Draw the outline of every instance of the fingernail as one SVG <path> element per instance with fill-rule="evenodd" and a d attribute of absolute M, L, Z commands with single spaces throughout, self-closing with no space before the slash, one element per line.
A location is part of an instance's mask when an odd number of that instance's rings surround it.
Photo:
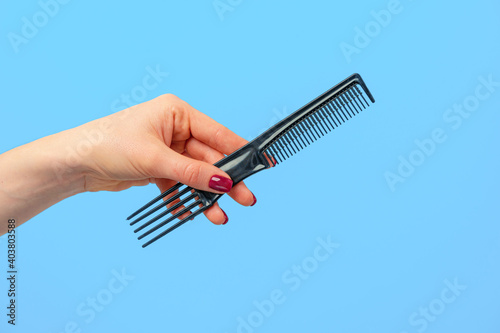
<path fill-rule="evenodd" d="M 233 183 L 234 182 L 230 179 L 222 176 L 221 176 L 216 175 L 212 176 L 209 183 L 209 187 L 212 189 L 223 192 L 228 192 L 231 190 Z"/>
<path fill-rule="evenodd" d="M 253 197 L 253 201 L 254 200 L 252 204 L 250 205 L 253 206 L 257 203 L 257 200 L 254 194 L 252 192 Z"/>
<path fill-rule="evenodd" d="M 222 210 L 223 213 L 225 217 L 225 221 L 221 224 L 223 225 L 227 224 L 228 220 L 228 217 L 224 211 Z"/>

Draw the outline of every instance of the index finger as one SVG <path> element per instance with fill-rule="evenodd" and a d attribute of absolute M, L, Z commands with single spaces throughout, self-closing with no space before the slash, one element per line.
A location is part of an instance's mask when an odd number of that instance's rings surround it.
<path fill-rule="evenodd" d="M 188 111 L 191 133 L 193 137 L 202 142 L 222 153 L 228 155 L 248 143 L 248 141 L 233 132 L 213 119 L 192 107 L 188 104 Z"/>

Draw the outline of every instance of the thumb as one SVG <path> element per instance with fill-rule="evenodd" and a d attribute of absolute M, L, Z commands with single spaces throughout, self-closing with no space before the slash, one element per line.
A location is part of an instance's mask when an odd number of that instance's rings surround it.
<path fill-rule="evenodd" d="M 156 178 L 164 178 L 177 181 L 197 189 L 217 193 L 226 193 L 230 191 L 233 185 L 233 182 L 228 174 L 211 164 L 199 160 L 193 159 L 178 153 L 167 147 L 163 151 L 161 155 L 157 160 L 156 164 L 153 168 L 152 176 Z"/>

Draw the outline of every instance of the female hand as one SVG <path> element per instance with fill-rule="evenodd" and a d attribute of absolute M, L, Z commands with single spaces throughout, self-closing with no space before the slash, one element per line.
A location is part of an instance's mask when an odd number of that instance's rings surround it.
<path fill-rule="evenodd" d="M 232 182 L 227 174 L 212 164 L 244 145 L 247 141 L 173 95 L 163 95 L 152 100 L 83 125 L 27 144 L 0 155 L 0 213 L 2 219 L 16 218 L 19 224 L 66 197 L 85 191 L 120 191 L 133 186 L 155 183 L 162 192 L 179 181 L 194 188 L 217 193 L 228 192 L 233 199 L 244 206 L 255 205 L 256 199 L 242 181 L 232 188 Z M 203 213 L 215 224 L 225 224 L 228 218 L 217 203 Z"/>
<path fill-rule="evenodd" d="M 102 143 L 96 145 L 85 164 L 85 191 L 118 191 L 137 185 L 156 183 L 162 193 L 178 181 L 194 188 L 217 193 L 229 192 L 230 196 L 239 203 L 246 206 L 254 205 L 255 199 L 244 183 L 240 183 L 232 188 L 232 181 L 227 174 L 212 164 L 246 144 L 247 141 L 173 95 L 164 95 L 152 100 L 82 126 L 81 130 L 91 132 L 92 128 L 97 132 L 101 127 L 110 129 L 103 134 Z M 205 212 L 208 219 L 217 225 L 227 222 L 227 217 L 217 203 Z"/>

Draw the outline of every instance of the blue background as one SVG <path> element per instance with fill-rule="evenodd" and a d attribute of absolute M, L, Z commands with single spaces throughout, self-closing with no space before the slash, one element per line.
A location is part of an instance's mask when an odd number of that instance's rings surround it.
<path fill-rule="evenodd" d="M 0 8 L 1 127 L 0 139 L 2 151 L 115 112 L 111 103 L 141 84 L 149 66 L 170 73 L 154 90 L 148 90 L 144 100 L 172 92 L 242 136 L 249 139 L 354 72 L 361 73 L 377 102 L 362 114 L 280 166 L 250 178 L 247 183 L 259 200 L 256 206 L 247 209 L 224 197 L 220 203 L 231 219 L 225 227 L 214 226 L 202 216 L 149 248 L 141 249 L 124 217 L 159 192 L 155 186 L 135 188 L 119 193 L 88 193 L 72 197 L 40 214 L 18 229 L 19 291 L 16 328 L 6 324 L 7 284 L 4 277 L 0 283 L 0 332 L 73 332 L 72 324 L 82 332 L 425 332 L 500 332 L 500 248 L 498 155 L 500 95 L 499 87 L 455 130 L 444 118 L 448 109 L 474 95 L 480 76 L 500 81 L 499 2 L 491 0 L 458 3 L 402 0 L 386 26 L 377 31 L 371 11 L 387 9 L 390 1 L 323 1 L 293 2 L 232 1 L 231 10 L 219 16 L 211 1 L 152 1 L 132 2 L 72 1 L 63 5 L 33 37 L 15 51 L 7 34 L 21 34 L 24 16 L 33 23 L 33 16 L 43 9 L 37 1 L 4 1 Z M 399 157 L 407 158 L 419 148 L 414 141 L 428 139 L 435 128 L 442 128 L 447 139 L 392 191 L 385 178 L 386 172 L 398 173 Z M 286 279 L 294 265 L 311 264 L 318 237 L 340 244 L 295 290 Z M 92 318 L 76 310 L 90 298 L 104 295 L 115 273 L 123 270 L 134 279 Z M 356 27 L 363 30 L 368 26 L 373 37 L 348 58 L 341 51 L 341 42 L 355 46 Z M 281 290 L 284 300 L 267 316 L 260 314 L 254 302 L 266 304 L 273 290 Z M 452 297 L 447 284 L 456 282 L 467 289 L 456 291 L 454 302 L 442 303 L 442 294 Z M 6 237 L 0 238 L 0 275 L 6 274 Z M 428 320 L 418 312 L 430 306 L 437 315 Z M 241 320 L 254 325 L 242 329 Z"/>

